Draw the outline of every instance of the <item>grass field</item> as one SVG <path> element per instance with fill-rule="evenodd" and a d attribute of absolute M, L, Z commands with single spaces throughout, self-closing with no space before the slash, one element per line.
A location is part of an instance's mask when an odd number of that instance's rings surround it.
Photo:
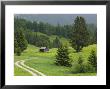
<path fill-rule="evenodd" d="M 14 66 L 15 70 L 14 68 L 15 71 L 14 72 L 15 74 L 13 75 L 18 75 L 27 76 L 31 76 L 31 74 L 20 68 L 16 66 Z"/>
<path fill-rule="evenodd" d="M 95 73 L 80 73 L 74 74 L 70 71 L 71 69 L 72 68 L 62 66 L 58 66 L 54 64 L 55 60 L 55 57 L 57 49 L 55 48 L 49 50 L 49 52 L 43 52 L 45 53 L 39 52 L 39 48 L 36 47 L 31 45 L 28 45 L 28 48 L 23 52 L 21 56 L 16 56 L 15 54 L 14 59 L 16 60 L 14 60 L 15 62 L 21 60 L 27 60 L 26 62 L 25 63 L 26 65 L 35 69 L 39 71 L 48 76 L 94 76 L 97 74 Z M 73 48 L 69 47 L 70 57 L 73 61 L 73 63 L 78 59 L 79 55 L 83 55 L 82 56 L 84 60 L 84 62 L 86 62 L 89 55 L 92 49 L 95 49 L 96 51 L 97 46 L 96 48 L 96 44 L 83 48 L 83 50 L 79 53 L 75 53 L 75 50 Z M 14 68 L 14 75 L 17 76 L 30 76 L 31 74 L 22 69 L 18 68 L 16 65 Z M 28 61 L 27 59 L 29 59 Z"/>
<path fill-rule="evenodd" d="M 53 35 L 49 36 L 40 32 L 38 32 L 36 33 L 40 36 L 41 35 L 43 35 L 49 38 L 51 43 L 52 42 L 54 42 L 52 41 L 56 39 L 56 37 L 58 37 L 62 44 L 70 46 L 69 39 L 62 37 L 56 36 L 58 35 Z"/>

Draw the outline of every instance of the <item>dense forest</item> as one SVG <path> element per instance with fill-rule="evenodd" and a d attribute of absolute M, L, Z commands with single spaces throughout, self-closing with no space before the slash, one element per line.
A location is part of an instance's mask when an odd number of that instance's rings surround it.
<path fill-rule="evenodd" d="M 75 25 L 74 22 L 72 24 L 68 25 L 60 25 L 59 22 L 57 26 L 47 23 L 35 21 L 31 21 L 24 19 L 15 17 L 14 19 L 14 23 L 15 37 L 15 52 L 18 49 L 17 46 L 18 45 L 21 43 L 19 41 L 19 44 L 16 43 L 16 39 L 18 39 L 17 35 L 19 31 L 23 36 L 21 38 L 24 36 L 25 39 L 22 40 L 25 40 L 26 38 L 25 45 L 27 44 L 31 44 L 34 45 L 38 47 L 42 47 L 42 46 L 50 48 L 57 48 L 64 43 L 60 41 L 61 36 L 62 37 L 65 38 L 69 41 L 73 35 L 72 32 L 75 26 L 73 25 Z M 93 24 L 86 24 L 87 29 L 89 36 L 87 37 L 88 41 L 88 44 L 92 44 L 96 43 L 97 39 L 97 29 L 95 25 Z M 51 35 L 56 35 L 56 38 L 51 41 L 49 37 L 49 36 L 53 36 Z"/>

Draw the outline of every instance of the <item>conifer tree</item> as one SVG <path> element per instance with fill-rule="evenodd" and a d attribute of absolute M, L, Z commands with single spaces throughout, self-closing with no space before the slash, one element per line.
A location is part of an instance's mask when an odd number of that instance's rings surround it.
<path fill-rule="evenodd" d="M 84 18 L 82 17 L 77 16 L 74 22 L 73 32 L 72 33 L 70 39 L 71 39 L 70 42 L 72 46 L 76 51 L 76 52 L 80 52 L 83 47 L 88 45 L 89 37 L 89 32 L 87 31 L 86 22 Z"/>
<path fill-rule="evenodd" d="M 23 52 L 27 47 L 27 40 L 26 40 L 22 30 L 21 29 L 17 29 L 15 32 L 14 37 L 14 48 L 15 46 L 14 50 L 15 49 L 14 51 L 19 57 L 22 51 Z"/>
<path fill-rule="evenodd" d="M 71 67 L 72 66 L 71 61 L 71 59 L 69 57 L 68 47 L 64 46 L 60 46 L 57 51 L 56 60 L 55 62 L 57 65 Z"/>
<path fill-rule="evenodd" d="M 58 37 L 56 37 L 54 41 L 53 39 L 53 47 L 55 48 L 59 48 L 61 45 L 61 43 Z"/>
<path fill-rule="evenodd" d="M 88 63 L 91 65 L 93 65 L 91 66 L 95 68 L 96 71 L 97 69 L 97 58 L 96 54 L 94 50 L 92 50 L 88 59 Z"/>

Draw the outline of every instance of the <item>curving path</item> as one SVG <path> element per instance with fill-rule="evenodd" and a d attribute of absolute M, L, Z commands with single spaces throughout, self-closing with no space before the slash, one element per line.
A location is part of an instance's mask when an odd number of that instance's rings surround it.
<path fill-rule="evenodd" d="M 47 76 L 42 73 L 36 70 L 35 69 L 28 66 L 24 64 L 26 60 L 21 60 L 16 62 L 15 61 L 15 65 L 20 68 L 30 73 L 31 74 L 33 75 L 31 76 Z M 29 60 L 28 58 L 27 60 Z"/>

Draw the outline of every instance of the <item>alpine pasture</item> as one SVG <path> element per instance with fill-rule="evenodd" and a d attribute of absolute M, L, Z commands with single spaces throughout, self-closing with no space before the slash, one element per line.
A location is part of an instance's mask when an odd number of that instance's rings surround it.
<path fill-rule="evenodd" d="M 50 23 L 41 21 L 32 21 L 25 18 L 25 19 L 15 15 L 14 22 L 14 70 L 14 75 L 17 76 L 96 76 L 97 74 L 97 29 L 96 24 L 92 23 L 86 23 L 86 18 L 79 16 L 76 17 L 71 24 L 66 24 L 62 25 L 58 23 L 57 25 L 54 25 Z M 49 50 L 41 49 L 46 51 L 40 51 L 41 48 L 45 48 Z M 56 16 L 57 18 L 57 13 Z"/>

